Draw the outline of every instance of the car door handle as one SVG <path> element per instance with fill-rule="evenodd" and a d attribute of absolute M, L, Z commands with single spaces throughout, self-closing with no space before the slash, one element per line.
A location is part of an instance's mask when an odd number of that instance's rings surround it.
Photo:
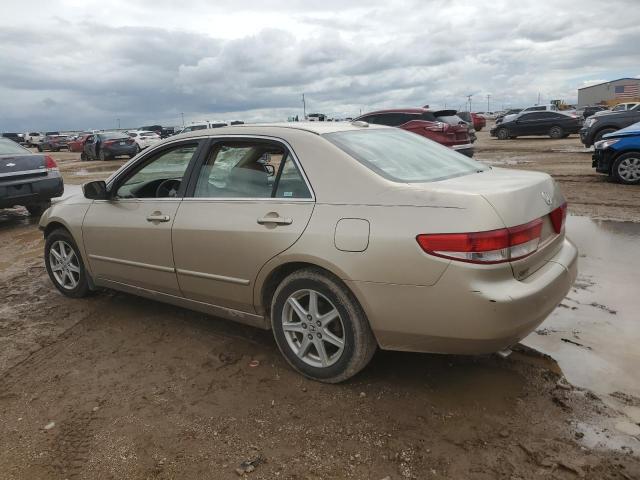
<path fill-rule="evenodd" d="M 156 214 L 155 213 L 148 216 L 147 216 L 146 220 L 149 222 L 168 222 L 170 219 L 170 215 Z"/>
<path fill-rule="evenodd" d="M 285 225 L 289 225 L 293 223 L 293 221 L 291 218 L 277 217 L 263 217 L 257 219 L 257 223 L 261 225 L 268 224 Z"/>

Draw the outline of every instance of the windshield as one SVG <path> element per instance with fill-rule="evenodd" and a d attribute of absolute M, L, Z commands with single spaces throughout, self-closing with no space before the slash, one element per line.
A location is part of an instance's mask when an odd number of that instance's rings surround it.
<path fill-rule="evenodd" d="M 127 139 L 128 135 L 124 133 L 120 132 L 106 132 L 108 133 L 103 133 L 99 134 L 100 139 L 104 140 L 111 139 Z"/>
<path fill-rule="evenodd" d="M 22 147 L 13 141 L 2 138 L 0 138 L 0 155 L 6 155 L 27 154 L 31 152 Z"/>
<path fill-rule="evenodd" d="M 399 129 L 391 128 L 379 128 L 367 130 L 355 130 L 331 133 L 322 135 L 328 140 L 364 165 L 383 177 L 396 182 L 430 182 L 487 170 L 487 166 L 470 159 L 450 149 L 416 134 Z"/>

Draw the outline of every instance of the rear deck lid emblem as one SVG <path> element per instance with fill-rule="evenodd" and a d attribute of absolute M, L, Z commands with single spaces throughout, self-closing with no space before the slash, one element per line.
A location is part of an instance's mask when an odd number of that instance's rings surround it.
<path fill-rule="evenodd" d="M 13 167 L 17 164 L 13 163 L 8 163 L 4 166 L 9 167 Z"/>

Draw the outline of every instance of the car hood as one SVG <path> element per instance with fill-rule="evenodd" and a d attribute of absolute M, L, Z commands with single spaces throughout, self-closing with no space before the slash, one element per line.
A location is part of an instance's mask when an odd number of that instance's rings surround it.
<path fill-rule="evenodd" d="M 612 138 L 632 136 L 636 136 L 640 135 L 640 121 L 627 127 L 605 135 L 604 134 L 603 138 Z"/>

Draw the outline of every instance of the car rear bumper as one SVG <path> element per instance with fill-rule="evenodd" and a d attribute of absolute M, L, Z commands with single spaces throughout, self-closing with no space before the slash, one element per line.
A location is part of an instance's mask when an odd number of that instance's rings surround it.
<path fill-rule="evenodd" d="M 453 354 L 480 354 L 496 352 L 514 345 L 538 326 L 556 307 L 566 295 L 577 276 L 577 248 L 566 238 L 557 253 L 542 267 L 523 280 L 516 280 L 508 269 L 493 270 L 480 267 L 470 267 L 452 262 L 439 281 L 434 286 L 418 286 L 352 281 L 347 282 L 362 302 L 380 347 L 384 349 Z"/>
<path fill-rule="evenodd" d="M 46 177 L 42 177 L 10 180 L 0 183 L 0 208 L 6 208 L 18 205 L 26 205 L 48 201 L 52 198 L 61 196 L 64 191 L 64 187 L 62 177 L 57 173 L 50 172 Z"/>
<path fill-rule="evenodd" d="M 473 157 L 474 153 L 474 149 L 473 144 L 469 143 L 470 144 L 456 145 L 451 146 L 452 149 L 469 157 Z"/>

